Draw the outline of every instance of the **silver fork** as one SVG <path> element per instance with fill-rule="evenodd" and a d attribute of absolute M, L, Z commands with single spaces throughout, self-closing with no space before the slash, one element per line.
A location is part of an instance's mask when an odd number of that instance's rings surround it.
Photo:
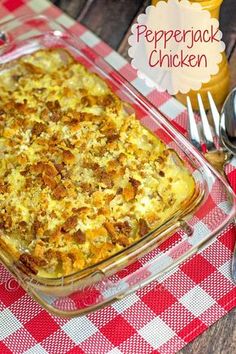
<path fill-rule="evenodd" d="M 227 150 L 223 146 L 220 141 L 220 136 L 219 132 L 220 126 L 220 115 L 217 108 L 212 96 L 210 92 L 208 92 L 208 98 L 213 119 L 214 127 L 211 126 L 208 120 L 207 116 L 202 100 L 201 95 L 197 94 L 198 103 L 200 116 L 202 124 L 202 134 L 204 142 L 205 142 L 206 150 L 205 152 L 202 148 L 201 139 L 194 115 L 194 114 L 190 98 L 187 96 L 187 107 L 189 118 L 189 133 L 192 144 L 200 150 L 209 162 L 227 179 L 227 177 L 225 174 L 225 164 L 232 158 L 232 154 Z"/>
<path fill-rule="evenodd" d="M 225 149 L 221 143 L 219 131 L 220 131 L 220 115 L 218 111 L 212 96 L 210 92 L 208 92 L 208 98 L 212 115 L 214 126 L 214 128 L 210 125 L 207 116 L 200 94 L 197 95 L 199 110 L 200 115 L 202 123 L 202 134 L 204 138 L 206 146 L 206 151 L 203 151 L 199 132 L 195 119 L 190 98 L 187 96 L 187 107 L 189 118 L 189 133 L 192 144 L 196 147 L 203 153 L 206 158 L 224 177 L 227 181 L 227 177 L 225 173 L 225 166 L 228 161 L 232 158 L 232 153 Z M 236 285 L 236 244 L 235 244 L 232 261 L 231 267 L 231 271 L 232 279 Z"/>

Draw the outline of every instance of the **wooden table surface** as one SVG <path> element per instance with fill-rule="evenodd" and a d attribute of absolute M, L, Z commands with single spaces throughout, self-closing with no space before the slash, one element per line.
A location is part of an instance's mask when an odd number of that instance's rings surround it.
<path fill-rule="evenodd" d="M 143 12 L 146 7 L 150 4 L 150 0 L 61 0 L 52 0 L 53 3 L 69 15 L 84 25 L 100 37 L 114 49 L 120 53 L 124 57 L 129 60 L 127 52 L 128 48 L 128 44 L 127 40 L 129 36 L 131 26 L 135 20 L 138 14 Z M 236 330 L 235 326 L 236 320 L 236 308 L 227 315 L 221 319 L 201 335 L 182 349 L 178 354 L 231 354 L 236 353 Z M 226 45 L 226 51 L 230 62 L 231 74 L 231 86 L 236 85 L 236 0 L 224 0 L 221 9 L 220 23 Z"/>

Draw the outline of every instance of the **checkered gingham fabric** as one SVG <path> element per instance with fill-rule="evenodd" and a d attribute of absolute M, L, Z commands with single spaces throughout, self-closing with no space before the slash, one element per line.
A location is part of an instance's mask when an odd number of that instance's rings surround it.
<path fill-rule="evenodd" d="M 38 304 L 21 288 L 4 267 L 0 265 L 0 353 L 29 354 L 59 353 L 90 354 L 149 354 L 153 353 L 170 354 L 176 352 L 199 335 L 217 320 L 229 312 L 236 304 L 236 289 L 230 277 L 230 265 L 235 237 L 235 229 L 231 224 L 206 248 L 175 269 L 160 282 L 154 281 L 144 288 L 104 309 L 79 318 L 63 319 L 51 315 Z M 166 93 L 161 93 L 147 88 L 127 62 L 88 30 L 68 17 L 50 3 L 44 0 L 0 0 L 0 21 L 23 15 L 27 13 L 32 15 L 42 13 L 57 20 L 82 39 L 124 76 L 168 117 L 181 132 L 185 133 L 187 118 L 186 109 Z M 236 159 L 228 168 L 228 177 L 236 191 Z"/>

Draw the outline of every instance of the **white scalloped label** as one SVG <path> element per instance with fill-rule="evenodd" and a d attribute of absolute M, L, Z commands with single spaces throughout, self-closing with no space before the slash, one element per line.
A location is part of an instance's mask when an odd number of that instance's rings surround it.
<path fill-rule="evenodd" d="M 222 53 L 225 49 L 225 45 L 222 40 L 222 33 L 219 29 L 219 23 L 217 19 L 211 18 L 210 13 L 202 8 L 200 4 L 192 3 L 186 0 L 168 0 L 168 2 L 161 1 L 155 6 L 148 6 L 145 13 L 138 16 L 137 22 L 131 28 L 132 33 L 129 38 L 129 55 L 132 59 L 131 64 L 137 71 L 139 77 L 145 80 L 148 86 L 155 87 L 160 91 L 167 91 L 171 94 L 186 93 L 190 90 L 199 90 L 202 84 L 208 82 L 211 76 L 217 74 L 219 70 L 219 64 L 222 60 Z"/>

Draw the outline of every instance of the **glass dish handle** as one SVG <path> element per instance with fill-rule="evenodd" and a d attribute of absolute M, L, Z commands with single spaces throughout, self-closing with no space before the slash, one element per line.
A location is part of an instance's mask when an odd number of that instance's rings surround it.
<path fill-rule="evenodd" d="M 20 34 L 21 39 L 26 39 L 30 38 L 31 40 L 32 35 L 31 31 L 36 29 L 37 34 L 44 34 L 48 32 L 53 32 L 57 37 L 72 35 L 65 26 L 58 22 L 44 15 L 23 15 L 16 18 L 5 21 L 0 23 L 0 45 L 6 44 L 13 41 L 17 40 Z M 25 28 L 22 34 L 22 30 L 18 31 L 20 29 Z"/>

